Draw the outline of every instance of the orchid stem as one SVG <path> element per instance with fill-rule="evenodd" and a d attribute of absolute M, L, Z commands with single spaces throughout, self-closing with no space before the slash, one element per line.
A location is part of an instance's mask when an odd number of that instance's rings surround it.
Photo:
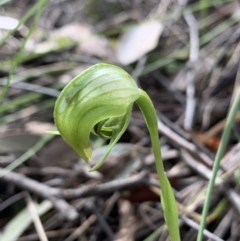
<path fill-rule="evenodd" d="M 160 149 L 160 144 L 158 132 L 158 128 L 156 112 L 151 100 L 145 91 L 140 89 L 140 97 L 136 101 L 144 116 L 150 135 L 153 151 L 155 158 L 155 162 L 159 181 L 161 188 L 161 201 L 165 219 L 167 224 L 170 236 L 172 241 L 179 241 L 180 239 L 178 219 L 178 212 L 174 195 L 170 184 L 164 170 L 163 162 Z"/>

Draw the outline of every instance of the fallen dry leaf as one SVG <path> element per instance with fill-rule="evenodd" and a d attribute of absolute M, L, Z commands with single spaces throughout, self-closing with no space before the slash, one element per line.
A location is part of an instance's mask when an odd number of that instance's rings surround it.
<path fill-rule="evenodd" d="M 156 20 L 149 20 L 151 21 L 143 22 L 141 23 L 123 33 L 120 37 L 116 55 L 117 55 L 117 58 L 121 64 L 126 65 L 130 64 L 134 62 L 142 57 L 147 53 L 152 50 L 157 46 L 158 42 L 158 40 L 164 28 L 160 21 Z"/>

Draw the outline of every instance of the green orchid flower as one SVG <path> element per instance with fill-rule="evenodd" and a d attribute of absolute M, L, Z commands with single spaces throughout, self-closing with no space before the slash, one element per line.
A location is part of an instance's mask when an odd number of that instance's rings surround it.
<path fill-rule="evenodd" d="M 156 167 L 161 188 L 161 201 L 164 212 L 164 215 L 169 232 L 172 241 L 180 241 L 178 222 L 178 213 L 174 196 L 171 186 L 165 174 L 160 150 L 160 146 L 157 123 L 157 119 L 154 107 L 148 95 L 142 90 L 138 88 L 135 82 L 127 72 L 116 66 L 108 64 L 97 64 L 84 71 L 67 84 L 56 101 L 54 112 L 54 117 L 57 128 L 60 134 L 69 145 L 87 162 L 91 159 L 92 152 L 90 144 L 90 134 L 93 133 L 101 137 L 111 139 L 105 154 L 101 159 L 91 170 L 95 170 L 100 167 L 113 147 L 123 134 L 129 125 L 133 104 L 137 103 L 143 114 L 148 127 L 155 157 Z"/>

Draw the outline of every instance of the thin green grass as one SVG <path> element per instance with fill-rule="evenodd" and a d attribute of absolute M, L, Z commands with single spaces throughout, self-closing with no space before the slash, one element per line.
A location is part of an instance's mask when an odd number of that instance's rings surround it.
<path fill-rule="evenodd" d="M 35 14 L 31 25 L 29 31 L 22 44 L 18 52 L 11 62 L 11 68 L 5 84 L 0 95 L 0 102 L 2 102 L 9 87 L 11 79 L 16 69 L 22 58 L 22 55 L 26 44 L 36 25 L 38 21 L 47 2 L 47 0 L 40 0 L 22 17 L 15 29 L 9 31 L 5 37 L 0 40 L 0 46 L 19 28 L 22 24 Z M 2 170 L 0 174 L 0 178 L 4 176 L 7 173 L 13 170 L 17 167 L 23 163 L 33 155 L 45 145 L 49 141 L 54 137 L 50 135 L 46 135 L 39 140 L 34 146 L 17 159 L 12 163 Z M 14 100 L 10 102 L 5 105 L 0 107 L 0 113 L 3 113 L 24 104 L 41 97 L 41 94 L 33 93 L 29 93 Z"/>
<path fill-rule="evenodd" d="M 29 93 L 22 96 L 18 97 L 13 100 L 12 100 L 1 106 L 0 107 L 0 114 L 1 114 L 8 111 L 12 110 L 23 105 L 35 100 L 39 99 L 42 95 L 37 93 Z"/>
<path fill-rule="evenodd" d="M 30 106 L 31 107 L 27 107 L 24 109 L 22 109 L 11 114 L 3 116 L 0 120 L 0 126 L 8 124 L 18 120 L 22 118 L 24 118 L 28 117 L 33 114 L 34 114 L 43 109 L 53 108 L 56 100 L 54 99 L 50 99 L 45 101 L 39 104 Z"/>
<path fill-rule="evenodd" d="M 142 241 L 152 241 L 156 240 L 158 236 L 159 236 L 166 226 L 164 225 L 162 225 L 153 232 L 146 238 Z"/>
<path fill-rule="evenodd" d="M 28 33 L 21 46 L 19 51 L 12 61 L 11 65 L 11 69 L 7 79 L 7 81 L 0 95 L 0 103 L 1 103 L 9 87 L 11 79 L 22 57 L 22 54 L 24 50 L 26 44 L 36 25 L 36 24 L 40 17 L 47 1 L 48 0 L 41 0 L 37 3 L 40 5 L 37 5 L 37 11 L 35 16 L 31 25 Z M 6 37 L 0 42 L 0 46 L 8 38 Z M 33 8 L 35 9 L 35 5 Z M 31 13 L 33 14 L 32 11 Z M 11 30 L 10 32 L 12 32 Z"/>
<path fill-rule="evenodd" d="M 207 6 L 209 1 L 207 0 L 200 0 L 201 14 L 201 18 L 203 22 L 204 29 L 205 29 L 207 22 L 206 23 L 206 18 L 208 14 L 208 8 Z"/>
<path fill-rule="evenodd" d="M 237 0 L 217 0 L 215 1 L 206 1 L 206 4 L 201 4 L 201 2 L 199 2 L 191 4 L 182 10 L 182 9 L 171 12 L 170 13 L 168 12 L 164 15 L 159 18 L 162 21 L 172 20 L 175 18 L 181 17 L 181 16 L 190 11 L 190 12 L 205 11 L 211 7 L 216 6 L 223 4 L 234 2 Z"/>
<path fill-rule="evenodd" d="M 5 37 L 3 37 L 0 41 L 0 46 L 4 43 L 5 43 L 6 40 L 15 33 L 18 28 L 23 24 L 32 16 L 37 12 L 42 3 L 40 2 L 42 1 L 38 1 L 34 6 L 30 8 L 26 14 L 20 19 L 18 25 L 13 29 L 8 32 Z"/>
<path fill-rule="evenodd" d="M 184 52 L 184 54 L 188 52 L 189 52 L 189 46 L 187 46 L 183 48 L 172 53 L 167 56 L 165 56 L 151 63 L 146 65 L 141 72 L 138 77 L 142 76 L 156 70 L 169 64 L 174 62 L 178 56 L 181 56 Z M 226 20 L 222 22 L 210 31 L 200 37 L 199 41 L 201 47 L 210 41 L 215 37 L 235 24 L 240 20 L 240 15 L 238 10 L 238 14 L 235 14 Z M 198 9 L 199 5 L 197 4 L 193 6 L 197 6 L 194 8 L 189 8 L 192 9 Z M 207 5 L 208 8 L 212 5 Z"/>
<path fill-rule="evenodd" d="M 32 156 L 49 142 L 54 136 L 52 135 L 45 135 L 30 149 L 5 168 L 1 171 L 0 172 L 0 178 L 1 178 L 8 173 L 12 171 L 20 165 L 24 163 L 26 161 Z"/>
<path fill-rule="evenodd" d="M 232 128 L 235 118 L 236 114 L 239 109 L 240 105 L 240 91 L 239 89 L 233 104 L 227 117 L 226 125 L 225 126 L 221 140 L 216 156 L 214 162 L 211 179 L 210 179 L 208 187 L 205 201 L 202 213 L 202 215 L 199 232 L 198 233 L 197 241 L 202 241 L 203 237 L 203 232 L 205 228 L 206 224 L 206 218 L 208 214 L 211 198 L 214 188 L 218 170 L 219 170 L 220 162 L 223 156 L 227 146 L 230 136 Z"/>

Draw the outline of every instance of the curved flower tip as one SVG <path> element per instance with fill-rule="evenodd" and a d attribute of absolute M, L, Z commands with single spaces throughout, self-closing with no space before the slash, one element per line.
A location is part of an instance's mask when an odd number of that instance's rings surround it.
<path fill-rule="evenodd" d="M 54 115 L 55 122 L 58 130 L 67 143 L 87 162 L 91 157 L 92 153 L 89 140 L 91 131 L 92 132 L 104 138 L 110 138 L 110 144 L 105 154 L 98 164 L 100 166 L 114 145 L 119 139 L 126 129 L 130 119 L 132 106 L 135 100 L 139 98 L 140 92 L 135 82 L 129 74 L 122 69 L 116 66 L 108 64 L 97 64 L 86 70 L 69 82 L 62 91 L 55 104 Z"/>

